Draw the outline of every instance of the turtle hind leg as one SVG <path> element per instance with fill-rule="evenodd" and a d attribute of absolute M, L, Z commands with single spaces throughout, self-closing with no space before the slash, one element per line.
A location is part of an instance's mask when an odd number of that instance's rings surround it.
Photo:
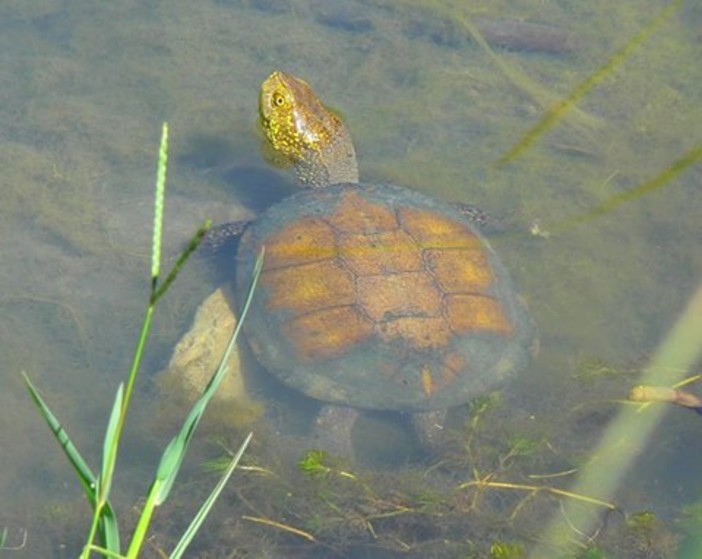
<path fill-rule="evenodd" d="M 313 438 L 312 444 L 317 444 L 320 449 L 325 451 L 332 455 L 353 461 L 355 456 L 352 438 L 352 431 L 358 415 L 358 411 L 351 407 L 328 404 L 324 404 L 315 420 L 312 434 Z"/>
<path fill-rule="evenodd" d="M 422 448 L 427 451 L 434 451 L 438 449 L 445 443 L 447 435 L 446 421 L 447 417 L 447 410 L 437 410 L 426 412 L 414 412 L 411 416 L 411 422 L 416 435 Z"/>

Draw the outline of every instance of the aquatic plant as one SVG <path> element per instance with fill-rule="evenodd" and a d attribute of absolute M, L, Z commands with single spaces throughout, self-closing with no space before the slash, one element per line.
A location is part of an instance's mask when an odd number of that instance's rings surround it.
<path fill-rule="evenodd" d="M 166 293 L 187 260 L 197 248 L 210 226 L 208 221 L 199 229 L 169 272 L 161 280 L 161 242 L 168 153 L 168 126 L 164 123 L 159 153 L 155 197 L 154 222 L 152 244 L 151 290 L 126 385 L 120 383 L 112 408 L 103 442 L 102 463 L 99 473 L 95 475 L 71 440 L 69 436 L 29 378 L 23 374 L 29 392 L 76 473 L 93 510 L 92 522 L 80 558 L 87 559 L 95 553 L 112 558 L 138 558 L 146 538 L 155 509 L 163 504 L 169 496 L 191 439 L 208 403 L 226 373 L 226 364 L 237 338 L 250 301 L 262 262 L 262 255 L 258 258 L 250 291 L 239 321 L 219 366 L 200 397 L 192 407 L 180 430 L 164 451 L 146 497 L 126 554 L 122 555 L 119 530 L 116 513 L 110 502 L 110 496 L 119 446 L 135 382 L 139 371 L 157 304 Z M 181 557 L 239 462 L 251 439 L 250 432 L 226 465 L 225 470 L 169 556 L 173 558 Z M 0 538 L 0 548 L 4 543 L 6 532 Z"/>

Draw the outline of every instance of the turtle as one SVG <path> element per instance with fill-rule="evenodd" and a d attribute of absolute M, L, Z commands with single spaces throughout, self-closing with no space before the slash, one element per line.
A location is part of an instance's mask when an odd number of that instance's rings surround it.
<path fill-rule="evenodd" d="M 245 301 L 256 257 L 265 246 L 263 266 L 243 328 L 245 338 L 260 364 L 286 385 L 322 403 L 314 428 L 317 445 L 335 454 L 352 456 L 351 427 L 360 410 L 374 410 L 407 414 L 422 444 L 431 445 L 442 437 L 445 412 L 498 387 L 524 369 L 532 357 L 537 338 L 534 323 L 522 298 L 518 295 L 506 269 L 480 229 L 486 215 L 472 206 L 448 203 L 399 185 L 360 182 L 354 145 L 344 119 L 324 105 L 307 82 L 286 72 L 274 71 L 262 84 L 259 96 L 259 122 L 272 151 L 293 166 L 300 188 L 251 220 L 227 224 L 228 234 L 239 235 L 235 266 L 235 301 Z"/>

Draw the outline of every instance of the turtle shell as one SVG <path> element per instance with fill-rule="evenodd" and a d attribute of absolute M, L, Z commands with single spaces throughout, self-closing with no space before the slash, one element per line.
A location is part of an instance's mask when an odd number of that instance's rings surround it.
<path fill-rule="evenodd" d="M 266 248 L 262 273 L 244 327 L 247 340 L 261 363 L 286 384 L 322 401 L 378 410 L 435 410 L 459 405 L 500 384 L 527 364 L 535 338 L 533 323 L 496 254 L 470 221 L 451 205 L 394 185 L 339 184 L 324 188 L 303 190 L 272 206 L 247 227 L 238 250 L 236 278 L 238 301 L 243 301 L 249 287 L 253 263 L 263 244 Z"/>

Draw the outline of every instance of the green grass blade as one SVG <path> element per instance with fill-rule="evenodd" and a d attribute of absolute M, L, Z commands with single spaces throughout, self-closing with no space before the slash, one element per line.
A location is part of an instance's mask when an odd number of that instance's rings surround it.
<path fill-rule="evenodd" d="M 25 372 L 21 372 L 30 395 L 65 454 L 76 473 L 86 495 L 92 506 L 96 506 L 96 479 L 90 468 L 82 457 L 65 430 L 48 406 Z M 110 549 L 120 551 L 118 523 L 108 500 L 104 506 L 99 527 L 102 542 Z"/>
<path fill-rule="evenodd" d="M 152 286 L 152 292 L 155 291 L 160 271 L 161 245 L 162 237 L 163 215 L 165 191 L 168 154 L 168 125 L 165 121 L 162 127 L 162 131 L 157 168 L 157 177 L 155 191 L 155 199 L 152 244 L 152 266 L 151 270 Z"/>
<path fill-rule="evenodd" d="M 557 224 L 551 230 L 559 232 L 590 221 L 615 210 L 623 204 L 630 202 L 655 191 L 670 183 L 679 175 L 702 160 L 702 144 L 694 146 L 653 178 L 626 191 L 615 194 L 582 215 L 564 221 Z"/>
<path fill-rule="evenodd" d="M 237 452 L 228 465 L 225 471 L 214 488 L 193 519 L 173 551 L 170 555 L 169 559 L 180 559 L 202 524 L 209 513 L 227 482 L 236 468 L 252 437 L 253 433 L 249 433 Z"/>
<path fill-rule="evenodd" d="M 113 405 L 106 432 L 103 442 L 103 448 L 102 467 L 100 477 L 99 490 L 97 494 L 99 501 L 103 503 L 107 500 L 111 486 L 117 454 L 118 442 L 117 438 L 121 411 L 123 404 L 124 384 L 120 383 Z"/>
<path fill-rule="evenodd" d="M 691 167 L 702 161 L 702 143 L 694 146 L 651 179 L 629 189 L 611 196 L 591 209 L 577 216 L 555 221 L 546 225 L 546 230 L 553 234 L 560 234 L 587 223 L 609 213 L 614 211 L 622 205 L 654 192 L 668 185 L 681 174 Z"/>
<path fill-rule="evenodd" d="M 109 549 L 94 545 L 89 546 L 89 552 L 96 552 L 109 559 L 123 559 L 125 557 L 118 552 L 113 551 Z"/>
<path fill-rule="evenodd" d="M 163 503 L 169 495 L 181 466 L 189 443 L 209 401 L 216 391 L 227 370 L 227 363 L 240 332 L 252 300 L 254 291 L 262 268 L 264 254 L 262 250 L 254 267 L 252 282 L 243 309 L 225 352 L 216 371 L 205 388 L 202 394 L 192 407 L 179 432 L 170 442 L 163 453 L 154 479 L 150 487 L 146 500 L 127 554 L 127 558 L 136 558 L 147 533 L 149 524 L 155 508 Z"/>
<path fill-rule="evenodd" d="M 485 39 L 477 26 L 470 21 L 466 16 L 456 13 L 453 17 L 461 23 L 471 37 L 509 81 L 520 91 L 524 93 L 536 104 L 542 109 L 546 109 L 557 101 L 556 95 L 533 79 L 525 72 L 521 70 L 515 65 L 506 63 L 505 58 L 495 52 Z M 598 128 L 602 126 L 601 119 L 575 107 L 572 113 L 574 123 L 589 128 Z"/>
<path fill-rule="evenodd" d="M 211 220 L 206 220 L 191 239 L 187 247 L 182 253 L 170 271 L 167 275 L 165 280 L 152 292 L 151 304 L 155 304 L 165 293 L 176 278 L 181 269 L 190 257 L 195 251 L 201 243 L 204 237 L 211 227 Z"/>
<path fill-rule="evenodd" d="M 156 507 L 155 500 L 162 484 L 162 480 L 155 479 L 152 483 L 133 534 L 132 535 L 129 547 L 126 554 L 127 559 L 137 559 L 142 545 L 146 538 L 152 516 Z"/>
<path fill-rule="evenodd" d="M 498 159 L 494 165 L 500 166 L 512 161 L 526 151 L 533 143 L 556 125 L 564 116 L 575 108 L 582 98 L 598 85 L 629 57 L 634 51 L 653 35 L 655 31 L 677 11 L 682 7 L 683 0 L 673 0 L 661 10 L 653 20 L 610 57 L 608 61 L 574 88 L 568 96 L 548 109 L 542 119 L 529 129 L 519 142 Z"/>
<path fill-rule="evenodd" d="M 157 506 L 163 503 L 169 494 L 178 472 L 183 458 L 192 435 L 209 401 L 216 391 L 227 370 L 227 363 L 238 338 L 247 313 L 250 306 L 263 263 L 263 250 L 258 257 L 254 268 L 252 282 L 248 292 L 246 300 L 236 326 L 216 372 L 210 380 L 199 399 L 194 404 L 179 433 L 171 442 L 164 453 L 157 472 L 157 478 L 164 482 L 156 502 Z"/>
<path fill-rule="evenodd" d="M 37 406 L 56 439 L 61 446 L 77 474 L 79 479 L 92 503 L 94 503 L 94 491 L 95 477 L 87 464 L 84 460 L 57 418 L 54 415 L 25 372 L 21 372 L 23 377 L 31 398 Z"/>
<path fill-rule="evenodd" d="M 610 420 L 596 448 L 592 450 L 590 456 L 596 457 L 587 461 L 579 470 L 577 479 L 569 492 L 589 495 L 604 500 L 615 493 L 637 459 L 666 410 L 664 406 L 646 408 L 646 413 L 640 413 L 635 406 L 622 406 L 618 414 Z M 647 385 L 661 385 L 672 386 L 688 375 L 702 355 L 702 285 L 700 285 L 652 357 L 650 362 L 636 382 Z M 539 559 L 570 556 L 579 545 L 578 538 L 594 532 L 602 517 L 570 501 L 563 501 L 560 510 L 554 513 L 543 533 L 539 535 L 537 544 L 530 552 L 529 559 Z M 573 526 L 578 526 L 578 535 L 574 535 Z"/>

